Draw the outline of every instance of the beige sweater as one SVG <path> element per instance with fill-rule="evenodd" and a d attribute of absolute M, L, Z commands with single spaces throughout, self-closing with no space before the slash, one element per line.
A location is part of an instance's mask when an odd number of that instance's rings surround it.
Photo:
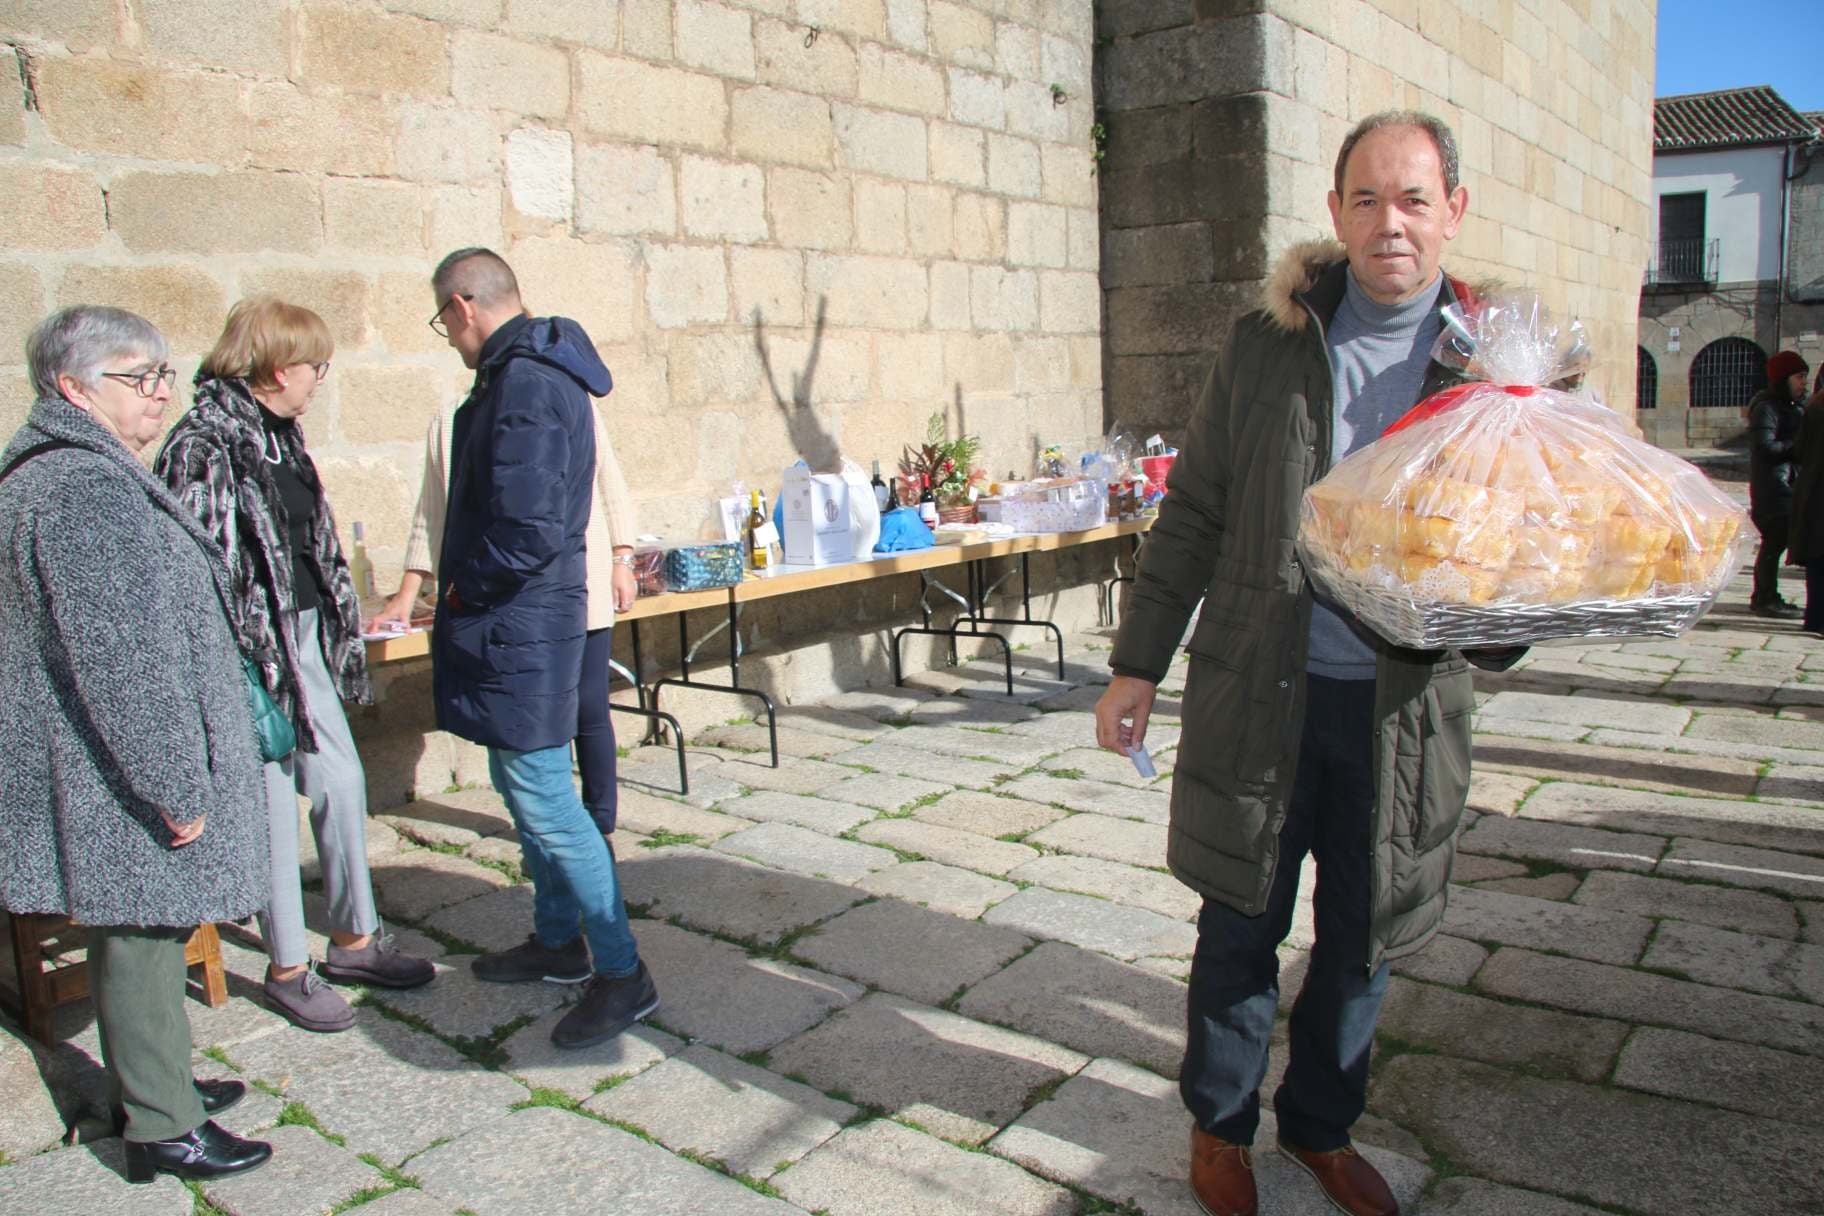
<path fill-rule="evenodd" d="M 613 547 L 633 545 L 637 529 L 630 493 L 607 433 L 600 404 L 592 401 L 596 444 L 594 505 L 585 533 L 588 602 L 587 628 L 591 631 L 609 627 L 615 618 L 611 585 Z M 405 569 L 435 575 L 436 545 L 440 547 L 446 513 L 448 468 L 455 407 L 447 406 L 427 429 L 424 472 L 406 548 Z"/>

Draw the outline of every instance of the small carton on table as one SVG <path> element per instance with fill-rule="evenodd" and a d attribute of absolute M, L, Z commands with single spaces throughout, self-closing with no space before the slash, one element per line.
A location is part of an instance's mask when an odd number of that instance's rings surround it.
<path fill-rule="evenodd" d="M 840 474 L 815 474 L 800 464 L 786 470 L 781 490 L 785 561 L 787 565 L 820 566 L 851 561 L 854 556 L 855 539 L 849 501 L 849 485 Z"/>

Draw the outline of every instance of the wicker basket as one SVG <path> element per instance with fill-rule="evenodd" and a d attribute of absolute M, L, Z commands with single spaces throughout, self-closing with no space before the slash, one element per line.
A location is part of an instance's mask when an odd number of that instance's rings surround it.
<path fill-rule="evenodd" d="M 969 524 L 977 522 L 977 509 L 974 502 L 955 506 L 939 506 L 938 515 L 940 524 L 954 525 L 959 524 Z"/>

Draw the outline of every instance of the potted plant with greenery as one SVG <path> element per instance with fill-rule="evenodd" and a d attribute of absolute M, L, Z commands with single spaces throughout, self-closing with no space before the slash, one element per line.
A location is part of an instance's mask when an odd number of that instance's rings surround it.
<path fill-rule="evenodd" d="M 920 488 L 927 480 L 937 501 L 940 521 L 944 523 L 970 523 L 976 520 L 976 500 L 988 474 L 976 464 L 982 448 L 980 436 L 965 434 L 951 440 L 942 411 L 929 417 L 925 440 L 922 444 L 905 446 L 899 466 L 902 479 L 902 501 L 916 502 Z"/>

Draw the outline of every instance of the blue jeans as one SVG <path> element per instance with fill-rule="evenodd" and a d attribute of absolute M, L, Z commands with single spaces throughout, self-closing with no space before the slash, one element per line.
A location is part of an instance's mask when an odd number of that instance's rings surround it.
<path fill-rule="evenodd" d="M 1289 1144 L 1312 1151 L 1331 1151 L 1349 1144 L 1349 1129 L 1364 1110 L 1370 1051 L 1387 980 L 1387 965 L 1367 970 L 1372 864 L 1374 682 L 1307 677 L 1307 707 L 1294 790 L 1279 836 L 1280 854 L 1264 914 L 1252 918 L 1213 900 L 1203 902 L 1187 997 L 1188 1039 L 1180 1080 L 1181 1096 L 1199 1128 L 1232 1143 L 1251 1144 L 1259 1122 L 1259 1097 L 1279 996 L 1277 947 L 1290 932 L 1303 858 L 1310 852 L 1319 864 L 1315 902 L 1316 936 L 1306 977 L 1290 1018 L 1290 1064 L 1274 1102 L 1280 1137 Z"/>
<path fill-rule="evenodd" d="M 520 837 L 526 869 L 534 887 L 534 931 L 545 946 L 558 949 L 575 939 L 580 928 L 586 936 L 596 974 L 621 977 L 636 973 L 640 961 L 620 894 L 613 859 L 603 838 L 584 806 L 572 781 L 571 748 L 567 745 L 526 752 L 489 748 L 490 770 L 496 789 L 502 794 Z"/>
<path fill-rule="evenodd" d="M 582 777 L 583 801 L 600 831 L 612 834 L 616 825 L 618 807 L 617 760 L 616 740 L 609 708 L 611 679 L 612 629 L 608 627 L 587 632 L 583 669 L 579 689 L 578 728 L 575 743 L 577 765 Z"/>

